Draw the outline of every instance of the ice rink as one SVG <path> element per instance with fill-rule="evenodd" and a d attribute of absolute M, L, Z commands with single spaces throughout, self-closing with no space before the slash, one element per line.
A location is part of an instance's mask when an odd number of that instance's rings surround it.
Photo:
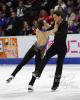
<path fill-rule="evenodd" d="M 10 75 L 14 69 L 15 69 L 16 65 L 1 65 L 0 68 L 0 100 L 80 100 L 80 65 L 64 65 L 63 70 L 63 72 L 60 85 L 58 89 L 54 92 L 51 92 L 51 87 L 53 83 L 55 68 L 57 67 L 54 65 L 47 65 L 44 70 L 40 79 L 37 79 L 34 85 L 34 92 L 30 93 L 27 90 L 29 81 L 30 81 L 32 73 L 33 70 L 34 72 L 34 65 L 27 65 L 23 67 L 23 68 L 16 76 L 12 81 L 12 82 L 8 84 L 7 85 L 6 80 Z"/>

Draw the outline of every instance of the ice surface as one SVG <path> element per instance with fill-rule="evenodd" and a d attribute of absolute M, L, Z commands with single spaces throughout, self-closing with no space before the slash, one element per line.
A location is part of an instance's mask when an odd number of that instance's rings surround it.
<path fill-rule="evenodd" d="M 34 88 L 34 92 L 30 93 L 28 93 L 27 88 L 28 88 L 28 84 L 30 80 L 32 73 L 33 70 L 34 72 L 34 65 L 28 65 L 24 66 L 22 70 L 18 73 L 11 83 L 7 84 L 5 80 L 9 77 L 13 70 L 15 69 L 16 65 L 0 65 L 0 100 L 80 100 L 80 65 L 64 65 L 63 72 L 60 85 L 58 89 L 54 92 L 51 92 L 51 87 L 53 83 L 55 68 L 57 67 L 54 65 L 47 65 L 44 70 L 40 79 L 35 81 Z"/>

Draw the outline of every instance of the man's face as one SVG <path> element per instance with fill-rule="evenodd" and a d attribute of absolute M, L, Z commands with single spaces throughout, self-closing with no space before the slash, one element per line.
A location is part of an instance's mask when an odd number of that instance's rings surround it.
<path fill-rule="evenodd" d="M 61 20 L 62 19 L 61 16 L 57 16 L 56 14 L 53 14 L 54 21 L 57 23 L 59 23 Z"/>

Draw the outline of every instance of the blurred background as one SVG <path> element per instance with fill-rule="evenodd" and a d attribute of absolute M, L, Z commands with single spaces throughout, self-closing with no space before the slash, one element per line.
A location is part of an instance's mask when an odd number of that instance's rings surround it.
<path fill-rule="evenodd" d="M 35 35 L 34 31 L 33 31 L 36 25 L 38 19 L 42 18 L 45 21 L 50 25 L 52 22 L 52 17 L 54 10 L 62 10 L 64 14 L 64 18 L 68 21 L 68 33 L 71 34 L 79 34 L 80 32 L 80 0 L 0 0 L 0 36 L 17 36 L 32 35 L 30 34 Z"/>

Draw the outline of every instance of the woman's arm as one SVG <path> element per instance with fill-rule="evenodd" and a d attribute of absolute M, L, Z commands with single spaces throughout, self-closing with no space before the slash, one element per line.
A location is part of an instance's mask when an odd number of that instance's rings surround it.
<path fill-rule="evenodd" d="M 43 33 L 44 34 L 48 36 L 50 35 L 54 35 L 55 33 L 55 31 L 56 33 L 58 29 L 58 25 L 59 24 L 55 23 L 54 28 L 51 30 L 44 32 Z M 41 33 L 42 33 L 38 28 L 37 30 L 36 28 L 36 34 Z"/>

